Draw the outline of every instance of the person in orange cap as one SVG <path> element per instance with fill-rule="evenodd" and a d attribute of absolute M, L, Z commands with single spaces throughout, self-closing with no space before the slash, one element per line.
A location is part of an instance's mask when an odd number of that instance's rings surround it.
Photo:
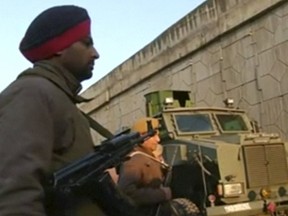
<path fill-rule="evenodd" d="M 140 212 L 149 214 L 154 211 L 157 206 L 162 203 L 164 204 L 172 198 L 171 189 L 162 185 L 164 178 L 164 169 L 166 169 L 165 164 L 158 159 L 153 152 L 157 149 L 160 141 L 159 132 L 146 140 L 132 151 L 129 155 L 129 159 L 124 162 L 120 167 L 119 174 L 118 186 L 134 203 L 138 208 Z M 142 118 L 136 121 L 132 127 L 132 130 L 141 134 L 146 134 L 149 129 L 159 129 L 159 123 L 158 119 L 146 117 L 148 118 Z M 169 208 L 163 207 L 161 215 L 171 215 L 167 212 Z"/>

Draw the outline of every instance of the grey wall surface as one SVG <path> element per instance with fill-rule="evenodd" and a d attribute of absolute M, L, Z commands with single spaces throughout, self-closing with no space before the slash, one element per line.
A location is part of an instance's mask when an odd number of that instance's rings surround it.
<path fill-rule="evenodd" d="M 223 100 L 228 97 L 234 98 L 236 106 L 247 110 L 250 117 L 259 122 L 263 130 L 269 132 L 277 132 L 284 138 L 288 139 L 288 0 L 207 0 L 206 2 L 174 24 L 149 44 L 85 91 L 82 96 L 95 98 L 87 104 L 82 104 L 80 108 L 91 115 L 95 119 L 113 132 L 115 132 L 124 126 L 130 126 L 134 120 L 145 115 L 145 101 L 144 95 L 153 91 L 169 89 L 191 91 L 191 95 L 196 106 L 223 106 Z M 100 136 L 93 132 L 96 143 L 104 139 Z"/>

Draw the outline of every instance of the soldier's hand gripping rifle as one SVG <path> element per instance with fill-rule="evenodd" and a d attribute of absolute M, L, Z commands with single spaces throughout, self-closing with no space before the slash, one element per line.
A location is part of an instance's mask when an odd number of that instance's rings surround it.
<path fill-rule="evenodd" d="M 155 134 L 155 130 L 150 129 L 147 134 L 141 136 L 138 132 L 134 132 L 126 134 L 121 134 L 101 143 L 101 145 L 95 147 L 95 151 L 87 155 L 80 159 L 73 162 L 53 173 L 52 177 L 49 179 L 48 194 L 57 198 L 57 200 L 72 197 L 75 193 L 76 196 L 81 195 L 94 199 L 102 199 L 101 195 L 103 189 L 103 182 L 105 171 L 110 168 L 116 166 L 124 160 L 127 155 L 136 145 L 140 144 Z M 121 213 L 114 211 L 116 215 L 121 215 Z M 107 193 L 102 196 L 107 196 Z M 99 187 L 99 181 L 101 185 Z"/>

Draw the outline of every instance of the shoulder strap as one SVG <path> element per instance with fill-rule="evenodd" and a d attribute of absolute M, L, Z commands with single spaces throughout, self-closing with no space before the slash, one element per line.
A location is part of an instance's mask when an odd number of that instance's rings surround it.
<path fill-rule="evenodd" d="M 81 111 L 84 116 L 85 116 L 88 121 L 91 128 L 92 128 L 101 135 L 106 138 L 109 139 L 113 137 L 113 134 L 107 129 L 100 124 L 95 120 L 88 115 L 82 111 Z"/>

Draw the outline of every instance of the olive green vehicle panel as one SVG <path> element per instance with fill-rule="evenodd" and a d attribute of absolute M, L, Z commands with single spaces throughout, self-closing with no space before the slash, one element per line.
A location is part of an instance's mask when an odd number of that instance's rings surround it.
<path fill-rule="evenodd" d="M 260 132 L 257 124 L 251 121 L 244 110 L 236 109 L 229 104 L 225 107 L 194 107 L 189 98 L 189 92 L 166 90 L 168 91 L 153 92 L 146 95 L 147 116 L 157 117 L 161 124 L 160 136 L 164 147 L 164 156 L 168 163 L 175 168 L 174 187 L 179 196 L 184 196 L 195 202 L 209 216 L 236 215 L 234 216 L 265 215 L 264 201 L 268 204 L 273 203 L 277 204 L 277 211 L 288 209 L 288 183 L 287 150 L 288 144 L 281 139 L 278 134 Z M 185 185 L 181 187 L 182 181 Z"/>

